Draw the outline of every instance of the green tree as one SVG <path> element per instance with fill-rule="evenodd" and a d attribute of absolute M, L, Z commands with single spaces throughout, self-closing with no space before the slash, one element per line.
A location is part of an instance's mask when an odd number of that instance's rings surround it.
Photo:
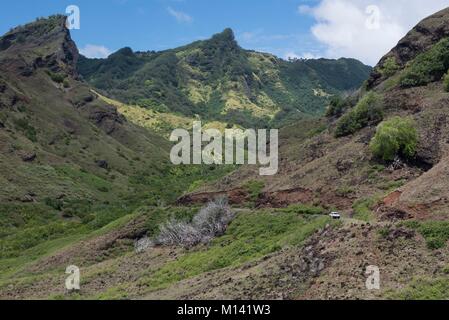
<path fill-rule="evenodd" d="M 337 124 L 337 128 L 335 134 L 336 137 L 341 137 L 346 136 L 352 134 L 365 127 L 369 125 L 378 124 L 383 118 L 383 104 L 382 97 L 378 94 L 373 92 L 369 92 L 361 99 L 353 109 L 348 112 L 341 118 Z"/>
<path fill-rule="evenodd" d="M 395 117 L 383 122 L 378 126 L 375 137 L 371 140 L 370 147 L 375 156 L 384 160 L 385 161 L 392 161 L 397 155 L 409 159 L 415 155 L 418 141 L 417 130 L 416 132 L 414 121 L 408 118 Z"/>
<path fill-rule="evenodd" d="M 330 100 L 329 105 L 326 111 L 326 117 L 333 117 L 335 116 L 340 117 L 343 113 L 345 109 L 346 105 L 345 102 L 340 96 L 336 95 L 337 96 L 333 96 Z"/>
<path fill-rule="evenodd" d="M 380 70 L 381 74 L 386 77 L 390 77 L 394 75 L 400 68 L 396 61 L 397 60 L 393 57 L 390 57 L 386 59 L 381 69 Z"/>

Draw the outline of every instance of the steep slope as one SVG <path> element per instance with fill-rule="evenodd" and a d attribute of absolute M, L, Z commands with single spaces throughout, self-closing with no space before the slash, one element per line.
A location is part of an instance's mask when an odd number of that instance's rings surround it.
<path fill-rule="evenodd" d="M 368 81 L 368 85 L 359 94 L 348 99 L 343 104 L 343 116 L 329 112 L 329 117 L 315 123 L 307 121 L 283 129 L 281 133 L 280 161 L 280 174 L 267 178 L 257 177 L 256 168 L 244 167 L 215 186 L 217 191 L 244 189 L 248 181 L 258 180 L 265 186 L 258 201 L 258 205 L 287 205 L 298 200 L 338 208 L 356 214 L 357 203 L 366 200 L 371 207 L 390 192 L 395 191 L 386 200 L 389 206 L 380 205 L 378 213 L 392 214 L 396 213 L 409 218 L 430 217 L 442 219 L 448 218 L 447 157 L 449 129 L 447 121 L 449 94 L 444 87 L 443 76 L 449 70 L 449 47 L 445 46 L 449 35 L 446 30 L 449 17 L 449 8 L 426 19 L 415 27 L 396 47 L 381 60 Z M 376 125 L 395 116 L 412 119 L 419 137 L 415 155 L 410 159 L 398 157 L 396 162 L 383 161 L 375 156 L 369 146 L 376 132 Z M 207 198 L 207 193 L 202 194 L 200 189 L 197 194 L 190 195 L 180 200 L 187 202 Z M 246 198 L 241 196 L 238 202 Z"/>
<path fill-rule="evenodd" d="M 128 104 L 135 104 L 161 112 L 172 112 L 191 117 L 198 114 L 206 121 L 218 121 L 250 127 L 270 123 L 278 125 L 289 119 L 297 119 L 309 115 L 318 115 L 322 113 L 329 95 L 354 90 L 367 78 L 371 68 L 353 59 L 325 60 L 327 59 L 285 61 L 270 55 L 242 49 L 236 42 L 232 30 L 227 29 L 208 40 L 196 42 L 180 48 L 159 52 L 134 52 L 129 48 L 123 48 L 105 59 L 89 59 L 81 57 L 78 64 L 79 73 L 92 85 L 108 96 Z"/>
<path fill-rule="evenodd" d="M 313 299 L 345 299 L 386 298 L 413 299 L 447 299 L 449 295 L 448 277 L 449 255 L 449 173 L 448 169 L 449 131 L 448 119 L 449 111 L 449 30 L 449 7 L 422 21 L 409 33 L 377 65 L 366 85 L 357 95 L 330 105 L 327 119 L 300 122 L 281 131 L 280 173 L 272 177 L 257 177 L 257 168 L 245 166 L 214 185 L 210 185 L 179 199 L 180 203 L 200 203 L 221 194 L 227 194 L 234 203 L 240 206 L 251 205 L 258 207 L 287 207 L 298 203 L 320 205 L 329 211 L 338 210 L 342 213 L 343 226 L 320 237 L 319 249 L 313 252 L 325 260 L 325 266 L 304 291 L 298 293 L 298 298 Z M 374 154 L 371 141 L 380 141 L 381 150 L 388 153 L 393 145 L 405 143 L 394 137 L 400 129 L 385 129 L 387 124 L 408 122 L 407 135 L 417 134 L 417 144 L 411 156 L 397 150 L 392 158 L 384 159 Z M 368 265 L 379 266 L 381 274 L 381 291 L 366 291 L 364 273 Z M 293 278 L 285 283 L 294 283 L 298 278 Z M 227 287 L 218 284 L 219 290 Z M 304 288 L 299 283 L 294 288 Z"/>
<path fill-rule="evenodd" d="M 449 229 L 447 200 L 447 121 L 449 93 L 444 90 L 441 69 L 449 67 L 438 63 L 449 51 L 439 44 L 444 36 L 423 49 L 419 49 L 404 66 L 385 58 L 375 69 L 384 77 L 343 102 L 332 102 L 326 118 L 301 121 L 283 129 L 281 133 L 281 161 L 279 175 L 260 178 L 256 167 L 244 167 L 216 183 L 180 198 L 181 203 L 201 202 L 224 193 L 238 208 L 233 209 L 236 215 L 225 234 L 209 243 L 191 248 L 154 246 L 143 252 L 136 252 L 133 242 L 145 236 L 154 237 L 161 224 L 174 218 L 184 221 L 192 219 L 198 207 L 141 206 L 135 210 L 125 207 L 127 215 L 118 219 L 114 210 L 107 209 L 104 215 L 96 214 L 93 222 L 79 226 L 77 219 L 65 219 L 73 232 L 60 239 L 52 238 L 62 230 L 52 222 L 60 216 L 43 216 L 48 207 L 40 208 L 36 202 L 31 203 L 32 212 L 16 208 L 13 213 L 2 210 L 0 248 L 4 259 L 0 259 L 0 299 L 27 298 L 80 299 L 90 298 L 115 299 L 202 299 L 206 298 L 265 299 L 448 299 L 449 295 Z M 18 88 L 34 99 L 50 105 L 44 112 L 51 114 L 62 108 L 69 117 L 74 105 L 59 97 L 70 98 L 69 91 L 76 83 L 90 94 L 89 88 L 75 80 L 76 76 L 64 63 L 47 73 L 48 66 L 16 69 L 13 58 L 10 63 L 1 65 L 6 70 L 14 70 L 3 80 L 2 110 L 8 117 L 1 118 L 5 127 L 0 132 L 9 145 L 14 137 L 50 154 L 49 146 L 40 143 L 47 129 L 33 121 L 34 130 L 25 125 L 13 126 L 13 116 L 30 110 L 21 108 Z M 413 120 L 420 139 L 415 155 L 409 159 L 398 153 L 393 161 L 384 161 L 374 156 L 369 146 L 379 122 L 391 119 L 396 115 Z M 92 124 L 102 138 L 102 146 L 121 138 L 117 133 L 135 128 L 137 134 L 142 130 L 123 120 Z M 82 288 L 79 292 L 64 291 L 65 269 L 70 263 L 81 267 Z M 115 110 L 92 95 L 94 100 L 78 107 L 77 120 L 90 124 L 89 112 L 98 103 L 107 110 Z M 381 290 L 367 290 L 365 272 L 368 265 L 379 266 Z M 164 191 L 180 185 L 186 172 L 179 170 L 176 180 L 165 174 L 163 188 L 153 179 L 146 187 L 156 186 Z M 31 216 L 47 217 L 48 228 L 26 228 Z M 23 158 L 28 166 L 39 165 L 40 151 Z M 447 24 L 449 9 L 432 17 L 437 24 Z M 342 209 L 342 221 L 332 221 L 326 214 L 333 209 Z M 8 162 L 21 163 L 15 153 L 2 153 Z M 16 183 L 15 173 L 2 172 L 3 180 Z M 50 128 L 59 118 L 53 115 L 47 122 Z M 68 74 L 66 89 L 63 81 L 57 74 Z M 135 185 L 125 179 L 123 183 L 134 191 Z M 56 104 L 43 99 L 51 94 Z M 68 151 L 65 159 L 70 162 L 73 157 Z M 29 174 L 31 188 L 37 185 Z M 15 38 L 9 36 L 9 49 Z M 137 182 L 148 181 L 144 175 Z M 203 177 L 209 176 L 212 171 L 205 171 Z M 54 163 L 42 162 L 51 168 Z M 36 246 L 36 238 L 43 242 Z M 410 80 L 420 80 L 413 85 Z"/>
<path fill-rule="evenodd" d="M 162 197 L 156 186 L 141 181 L 142 172 L 157 177 L 164 168 L 164 155 L 168 154 L 169 144 L 163 139 L 147 131 L 131 125 L 115 108 L 104 103 L 91 93 L 87 85 L 77 80 L 76 64 L 78 52 L 65 25 L 65 16 L 54 16 L 12 30 L 0 38 L 0 163 L 0 238 L 2 273 L 9 269 L 16 259 L 24 261 L 33 257 L 24 253 L 28 249 L 68 235 L 79 234 L 102 226 L 117 218 L 130 205 L 145 198 L 155 203 Z"/>
<path fill-rule="evenodd" d="M 1 201 L 13 201 L 17 197 L 37 201 L 47 198 L 64 197 L 68 199 L 82 198 L 97 201 L 111 200 L 119 194 L 130 194 L 128 180 L 143 170 L 157 175 L 162 169 L 168 153 L 169 143 L 157 135 L 128 123 L 124 117 L 117 112 L 116 108 L 99 100 L 84 83 L 80 82 L 75 68 L 79 53 L 64 26 L 64 17 L 56 16 L 12 30 L 0 39 L 1 97 L 0 111 L 1 125 L 2 188 L 0 194 Z"/>
<path fill-rule="evenodd" d="M 432 217 L 440 219 L 449 219 L 449 187 L 447 183 L 449 175 L 447 164 L 449 159 L 449 127 L 448 123 L 449 109 L 448 77 L 449 71 L 449 7 L 425 19 L 406 35 L 393 50 L 383 58 L 368 81 L 370 87 L 385 93 L 385 107 L 391 112 L 402 115 L 410 115 L 416 122 L 418 129 L 420 142 L 415 161 L 428 171 L 403 187 L 389 197 L 385 204 L 389 210 L 397 210 L 405 212 L 411 216 L 415 216 L 425 219 Z M 393 66 L 393 71 L 385 72 Z"/>
<path fill-rule="evenodd" d="M 140 205 L 160 205 L 171 202 L 194 182 L 208 172 L 207 180 L 227 168 L 196 167 L 192 168 L 175 168 L 169 161 L 170 143 L 150 129 L 135 125 L 118 112 L 117 108 L 95 94 L 85 82 L 80 81 L 76 69 L 78 51 L 65 26 L 65 16 L 53 16 L 14 29 L 0 38 L 0 246 L 0 273 L 15 268 L 16 264 L 36 257 L 25 251 L 31 248 L 40 248 L 39 254 L 45 254 L 49 242 L 51 247 L 65 243 L 65 237 L 77 237 L 96 230 L 125 215 Z"/>

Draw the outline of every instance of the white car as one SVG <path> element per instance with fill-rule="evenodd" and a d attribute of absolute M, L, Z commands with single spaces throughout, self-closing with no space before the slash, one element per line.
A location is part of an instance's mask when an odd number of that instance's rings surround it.
<path fill-rule="evenodd" d="M 337 212 L 332 212 L 329 216 L 333 219 L 337 220 L 340 219 L 341 219 L 341 214 Z"/>

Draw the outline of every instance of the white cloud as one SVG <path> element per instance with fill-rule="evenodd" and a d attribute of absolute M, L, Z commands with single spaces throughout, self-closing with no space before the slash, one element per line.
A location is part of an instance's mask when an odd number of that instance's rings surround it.
<path fill-rule="evenodd" d="M 87 44 L 84 48 L 82 48 L 79 50 L 81 54 L 89 58 L 107 58 L 112 52 L 112 51 L 104 46 L 98 45 Z"/>
<path fill-rule="evenodd" d="M 302 14 L 311 14 L 316 21 L 311 30 L 315 38 L 327 47 L 325 55 L 332 58 L 347 57 L 353 57 L 372 65 L 376 64 L 382 56 L 395 46 L 400 39 L 414 26 L 422 19 L 448 6 L 449 0 L 397 0 L 393 1 L 389 0 L 320 0 L 319 4 L 313 7 L 307 6 L 299 6 L 298 11 Z M 376 10 L 372 11 L 366 10 L 371 6 L 375 6 L 379 9 L 378 16 Z"/>
<path fill-rule="evenodd" d="M 184 12 L 175 10 L 173 8 L 169 7 L 167 9 L 168 13 L 172 16 L 180 23 L 191 23 L 193 22 L 193 18 L 191 16 Z"/>

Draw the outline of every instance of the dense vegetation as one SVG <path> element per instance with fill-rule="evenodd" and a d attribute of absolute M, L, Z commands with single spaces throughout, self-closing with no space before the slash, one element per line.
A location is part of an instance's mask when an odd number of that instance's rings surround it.
<path fill-rule="evenodd" d="M 381 69 L 380 70 L 381 74 L 385 77 L 390 77 L 394 75 L 399 69 L 400 71 L 400 67 L 397 63 L 395 58 L 394 57 L 390 57 L 386 59 Z"/>
<path fill-rule="evenodd" d="M 394 117 L 380 124 L 377 129 L 376 134 L 370 145 L 371 149 L 375 156 L 385 161 L 392 161 L 398 156 L 408 159 L 412 158 L 415 154 L 417 146 L 418 138 L 415 124 L 411 119 L 398 117 Z"/>
<path fill-rule="evenodd" d="M 352 134 L 365 127 L 369 125 L 375 125 L 382 121 L 383 117 L 383 103 L 381 95 L 373 92 L 369 92 L 359 101 L 355 107 L 348 112 L 338 121 L 336 131 L 335 133 L 336 137 L 341 137 L 346 136 Z"/>
<path fill-rule="evenodd" d="M 244 50 L 236 43 L 232 30 L 227 29 L 209 40 L 196 42 L 186 46 L 161 52 L 134 52 L 129 48 L 122 49 L 105 59 L 88 59 L 81 56 L 78 66 L 79 71 L 88 82 L 109 97 L 128 104 L 134 104 L 160 112 L 172 112 L 191 117 L 198 114 L 205 120 L 213 120 L 250 127 L 254 127 L 271 124 L 280 125 L 286 121 L 301 118 L 306 114 L 316 115 L 323 114 L 329 95 L 354 90 L 367 78 L 371 68 L 354 59 L 329 60 L 325 59 L 284 61 L 271 55 Z"/>
<path fill-rule="evenodd" d="M 158 237 L 154 240 L 158 245 L 169 246 L 182 246 L 186 248 L 191 248 L 201 244 L 206 244 L 213 240 L 216 237 L 222 236 L 226 231 L 229 225 L 234 218 L 234 214 L 231 209 L 226 198 L 219 198 L 211 202 L 197 213 L 189 222 L 173 219 L 160 226 L 160 231 Z"/>
<path fill-rule="evenodd" d="M 337 95 L 332 97 L 329 102 L 329 105 L 326 111 L 326 117 L 338 117 L 342 116 L 347 106 L 345 102 L 341 97 Z"/>
<path fill-rule="evenodd" d="M 214 240 L 209 247 L 200 248 L 183 256 L 179 259 L 167 264 L 150 277 L 142 279 L 142 284 L 147 286 L 152 290 L 165 287 L 170 284 L 202 273 L 237 265 L 250 261 L 279 250 L 288 245 L 299 245 L 318 229 L 323 227 L 331 221 L 325 216 L 302 215 L 294 212 L 271 212 L 267 210 L 255 212 L 239 214 L 231 224 L 225 235 Z"/>
<path fill-rule="evenodd" d="M 446 247 L 447 243 L 449 239 L 449 221 L 425 221 L 421 222 L 417 221 L 409 221 L 404 223 L 408 227 L 412 228 L 418 231 L 426 239 L 427 245 L 430 249 L 440 249 Z"/>
<path fill-rule="evenodd" d="M 449 296 L 449 279 L 446 275 L 446 277 L 436 278 L 421 278 L 415 280 L 405 288 L 397 292 L 389 294 L 388 298 L 396 300 L 408 300 L 412 301 L 423 300 L 445 301 Z"/>
<path fill-rule="evenodd" d="M 444 38 L 429 50 L 417 56 L 405 70 L 401 78 L 401 85 L 405 87 L 410 87 L 424 85 L 435 81 L 439 81 L 448 70 L 449 68 L 449 38 Z"/>

